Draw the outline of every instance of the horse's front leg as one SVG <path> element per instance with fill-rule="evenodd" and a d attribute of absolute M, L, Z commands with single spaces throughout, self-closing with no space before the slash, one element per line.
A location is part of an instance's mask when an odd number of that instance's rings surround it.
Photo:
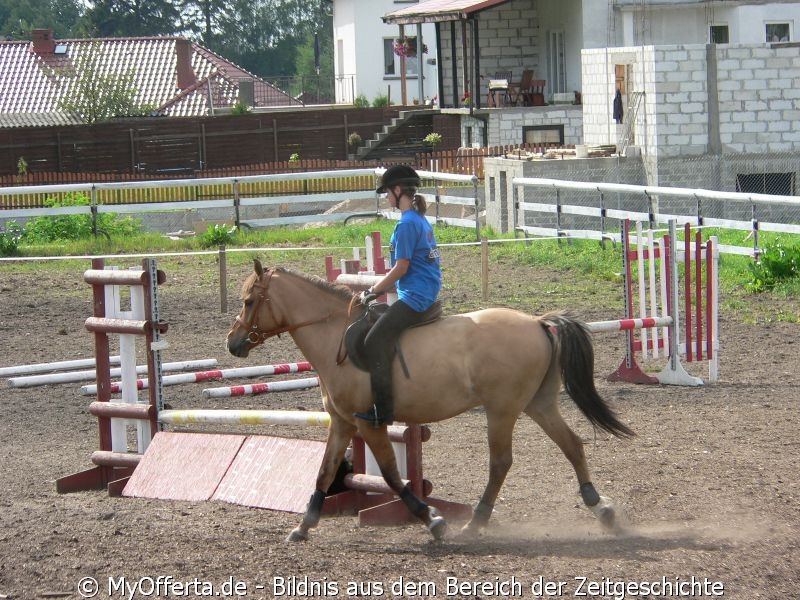
<path fill-rule="evenodd" d="M 516 421 L 516 415 L 497 415 L 487 412 L 487 423 L 489 452 L 490 456 L 489 478 L 479 503 L 475 506 L 471 520 L 462 529 L 462 535 L 469 536 L 474 536 L 480 533 L 487 525 L 492 514 L 494 505 L 513 461 L 512 442 L 513 427 Z"/>
<path fill-rule="evenodd" d="M 360 421 L 358 425 L 358 430 L 364 441 L 373 453 L 385 481 L 400 498 L 412 514 L 422 520 L 435 539 L 441 539 L 446 533 L 447 525 L 445 520 L 436 509 L 423 502 L 412 490 L 410 484 L 404 484 L 398 472 L 395 455 L 385 425 L 377 429 L 368 424 Z"/>
<path fill-rule="evenodd" d="M 355 427 L 332 414 L 325 450 L 317 478 L 315 491 L 310 499 L 300 525 L 289 534 L 286 541 L 306 541 L 309 536 L 309 530 L 317 525 L 320 519 L 324 500 L 327 492 L 334 480 L 347 448 L 356 430 Z"/>

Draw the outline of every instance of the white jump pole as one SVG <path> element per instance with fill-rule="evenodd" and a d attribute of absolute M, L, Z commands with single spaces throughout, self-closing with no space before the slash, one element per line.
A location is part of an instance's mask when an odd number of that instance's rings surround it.
<path fill-rule="evenodd" d="M 200 409 L 176 410 L 172 409 L 159 412 L 159 422 L 172 425 L 201 424 L 201 423 L 216 424 L 274 425 L 299 425 L 329 427 L 330 417 L 327 412 L 315 411 L 259 410 L 240 410 Z"/>
<path fill-rule="evenodd" d="M 0 367 L 0 377 L 8 377 L 28 375 L 74 370 L 93 368 L 97 365 L 95 358 L 87 358 L 52 362 L 50 363 L 39 363 L 5 367 Z M 118 355 L 110 357 L 110 364 L 119 365 L 122 358 Z"/>
<path fill-rule="evenodd" d="M 20 388 L 59 383 L 71 383 L 96 379 L 96 370 L 92 370 L 67 372 L 63 373 L 54 373 L 13 378 L 8 379 L 9 386 Z M 191 369 L 212 367 L 217 365 L 217 359 L 203 359 L 201 360 L 170 362 L 163 365 L 163 371 L 177 371 Z M 140 365 L 136 367 L 136 373 L 146 373 L 147 365 Z M 111 369 L 111 376 L 120 376 L 121 368 Z"/>
<path fill-rule="evenodd" d="M 319 387 L 319 379 L 315 377 L 271 382 L 262 382 L 251 384 L 235 386 L 212 388 L 207 388 L 202 391 L 203 396 L 207 398 L 220 398 L 236 396 L 257 395 L 275 392 L 298 390 Z"/>
<path fill-rule="evenodd" d="M 305 360 L 301 362 L 227 369 L 165 375 L 161 378 L 164 386 L 176 385 L 234 378 L 256 377 L 309 371 L 313 371 L 313 366 Z M 82 386 L 81 390 L 83 395 L 93 395 L 98 392 L 95 384 Z M 111 393 L 118 393 L 122 390 L 118 381 L 111 384 Z M 136 380 L 137 389 L 146 389 L 148 385 L 147 380 Z"/>

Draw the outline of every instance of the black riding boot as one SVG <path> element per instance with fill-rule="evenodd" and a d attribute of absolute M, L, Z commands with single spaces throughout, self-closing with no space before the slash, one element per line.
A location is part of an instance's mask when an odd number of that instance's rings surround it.
<path fill-rule="evenodd" d="M 374 404 L 371 410 L 363 413 L 354 413 L 355 417 L 368 421 L 376 428 L 385 425 L 391 425 L 393 422 L 393 404 L 391 375 L 391 371 L 386 374 L 386 369 L 381 369 L 379 366 L 371 371 L 371 379 L 374 402 Z"/>
<path fill-rule="evenodd" d="M 392 425 L 394 421 L 393 412 L 393 402 L 391 396 L 387 398 L 380 399 L 376 397 L 372 410 L 364 413 L 354 413 L 355 417 L 368 421 L 372 424 L 373 427 L 377 428 L 383 425 Z"/>

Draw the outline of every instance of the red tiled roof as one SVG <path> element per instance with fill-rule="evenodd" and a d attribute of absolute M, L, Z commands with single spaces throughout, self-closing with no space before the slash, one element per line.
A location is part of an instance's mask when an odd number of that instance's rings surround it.
<path fill-rule="evenodd" d="M 295 105 L 300 104 L 284 92 L 201 46 L 191 42 L 191 65 L 197 83 L 182 91 L 178 86 L 176 45 L 185 42 L 175 37 L 153 37 L 149 38 L 123 38 L 56 40 L 55 44 L 63 53 L 36 53 L 30 41 L 0 42 L 0 127 L 14 127 L 29 123 L 63 124 L 75 121 L 74 117 L 58 112 L 59 99 L 69 94 L 75 85 L 76 78 L 68 75 L 68 70 L 82 54 L 87 52 L 92 44 L 99 44 L 101 72 L 132 73 L 134 85 L 138 92 L 137 103 L 156 106 L 161 113 L 170 116 L 209 115 L 209 91 L 215 108 L 236 104 L 240 79 L 253 79 L 258 105 Z"/>

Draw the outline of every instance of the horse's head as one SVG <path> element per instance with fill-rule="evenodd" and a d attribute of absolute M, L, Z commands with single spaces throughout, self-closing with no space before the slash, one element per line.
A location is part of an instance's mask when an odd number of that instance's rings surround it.
<path fill-rule="evenodd" d="M 265 272 L 259 260 L 254 259 L 254 272 L 245 281 L 242 287 L 241 297 L 243 302 L 242 310 L 236 318 L 231 329 L 226 338 L 226 345 L 231 354 L 240 357 L 247 357 L 251 349 L 263 343 L 266 338 L 280 332 L 280 324 L 276 321 L 272 311 L 271 301 L 268 295 L 268 289 L 274 270 L 269 269 Z"/>
<path fill-rule="evenodd" d="M 348 306 L 353 299 L 352 292 L 341 286 L 335 286 L 327 282 L 282 268 L 264 269 L 257 258 L 254 262 L 254 273 L 250 274 L 243 284 L 241 294 L 243 306 L 227 336 L 227 348 L 234 356 L 247 357 L 251 349 L 261 344 L 268 338 L 286 332 L 294 335 L 295 331 L 308 327 L 332 322 L 336 319 L 347 319 Z"/>

